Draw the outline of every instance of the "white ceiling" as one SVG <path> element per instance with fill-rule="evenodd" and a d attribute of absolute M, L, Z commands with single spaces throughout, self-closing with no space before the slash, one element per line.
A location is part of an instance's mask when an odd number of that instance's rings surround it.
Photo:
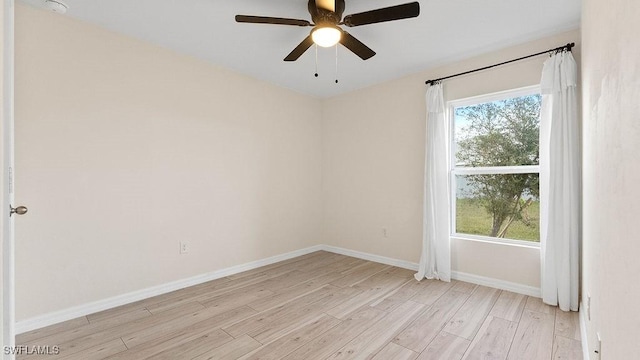
<path fill-rule="evenodd" d="M 283 58 L 308 35 L 311 28 L 256 24 L 238 24 L 233 20 L 236 14 L 282 17 L 310 20 L 305 0 L 62 0 L 70 7 L 65 16 L 76 18 L 235 70 L 241 73 L 304 93 L 319 97 L 329 97 L 427 69 L 431 67 L 550 35 L 579 27 L 581 0 L 420 0 L 421 15 L 417 18 L 350 28 L 349 32 L 378 53 L 365 62 L 341 46 L 338 52 L 338 74 L 339 84 L 335 84 L 335 49 L 318 48 L 319 78 L 315 78 L 315 52 L 313 46 L 296 62 L 284 62 Z M 346 0 L 345 15 L 405 3 L 412 0 Z M 26 3 L 41 7 L 45 0 L 20 0 Z"/>

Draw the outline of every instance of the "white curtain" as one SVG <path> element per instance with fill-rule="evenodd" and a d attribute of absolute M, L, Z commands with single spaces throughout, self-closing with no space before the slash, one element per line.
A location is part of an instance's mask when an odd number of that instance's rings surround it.
<path fill-rule="evenodd" d="M 445 118 L 442 83 L 429 86 L 426 94 L 427 108 L 426 131 L 426 145 L 424 189 L 423 236 L 423 244 L 418 273 L 414 275 L 419 281 L 424 278 L 441 280 L 449 282 L 451 277 L 449 226 L 450 221 L 449 198 L 450 194 L 448 173 L 449 145 L 448 137 L 449 127 Z"/>
<path fill-rule="evenodd" d="M 544 64 L 541 83 L 542 94 L 541 127 L 541 167 L 540 180 L 542 225 L 541 230 L 542 297 L 544 302 L 551 305 L 557 305 L 564 311 L 578 311 L 580 214 L 580 160 L 580 142 L 578 120 L 576 87 L 577 83 L 577 65 L 571 53 L 565 51 L 552 56 Z"/>

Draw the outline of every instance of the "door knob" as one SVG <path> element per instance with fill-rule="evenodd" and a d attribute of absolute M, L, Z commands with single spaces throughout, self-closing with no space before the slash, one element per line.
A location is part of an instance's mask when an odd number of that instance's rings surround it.
<path fill-rule="evenodd" d="M 11 205 L 10 208 L 10 216 L 14 214 L 21 215 L 23 215 L 27 213 L 28 212 L 28 208 L 24 206 L 19 206 L 15 208 L 14 209 Z"/>

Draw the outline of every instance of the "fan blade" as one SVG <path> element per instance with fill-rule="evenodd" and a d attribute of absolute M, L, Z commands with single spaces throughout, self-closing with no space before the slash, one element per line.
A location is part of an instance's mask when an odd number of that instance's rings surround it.
<path fill-rule="evenodd" d="M 335 12 L 335 0 L 316 0 L 316 6 L 317 8 L 321 8 L 330 11 Z"/>
<path fill-rule="evenodd" d="M 287 57 L 285 57 L 284 61 L 296 61 L 307 49 L 313 45 L 313 40 L 310 34 L 309 36 L 302 41 Z"/>
<path fill-rule="evenodd" d="M 364 44 L 354 37 L 345 31 L 343 31 L 341 38 L 340 43 L 350 50 L 358 56 L 363 60 L 367 60 L 377 54 Z"/>
<path fill-rule="evenodd" d="M 236 22 L 243 23 L 268 24 L 284 25 L 303 26 L 311 26 L 310 22 L 306 20 L 291 19 L 285 18 L 268 17 L 260 16 L 236 15 L 235 18 Z"/>
<path fill-rule="evenodd" d="M 343 23 L 350 27 L 397 20 L 415 17 L 419 16 L 420 10 L 419 1 L 390 7 L 345 16 Z"/>

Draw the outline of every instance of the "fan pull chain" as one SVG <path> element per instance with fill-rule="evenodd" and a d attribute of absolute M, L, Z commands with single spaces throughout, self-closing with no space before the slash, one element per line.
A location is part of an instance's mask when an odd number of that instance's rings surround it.
<path fill-rule="evenodd" d="M 317 78 L 319 76 L 318 73 L 318 46 L 319 45 L 315 44 L 315 77 Z"/>
<path fill-rule="evenodd" d="M 338 44 L 335 45 L 336 51 L 336 73 L 335 79 L 336 77 L 335 83 L 338 84 Z"/>

